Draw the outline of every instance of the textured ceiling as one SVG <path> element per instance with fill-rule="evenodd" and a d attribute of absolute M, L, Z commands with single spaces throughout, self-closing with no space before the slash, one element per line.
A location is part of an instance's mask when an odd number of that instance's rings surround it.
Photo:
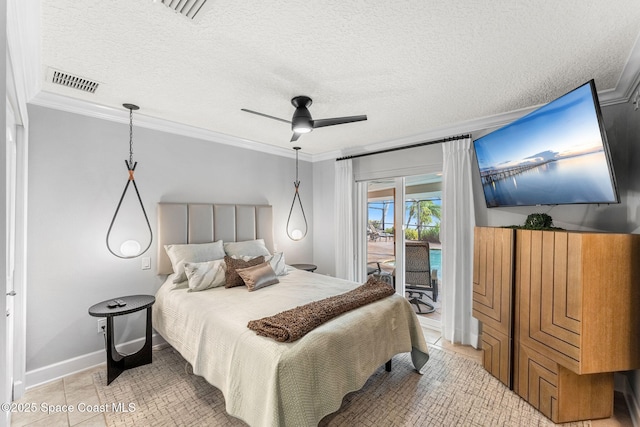
<path fill-rule="evenodd" d="M 58 0 L 41 2 L 41 89 L 116 109 L 126 102 L 140 105 L 139 114 L 210 130 L 246 141 L 292 148 L 290 125 L 240 111 L 245 108 L 289 120 L 294 110 L 289 100 L 299 94 L 314 98 L 310 111 L 314 119 L 367 114 L 368 121 L 317 129 L 299 139 L 302 151 L 313 155 L 396 141 L 465 122 L 546 103 L 593 78 L 599 91 L 616 90 L 623 72 L 632 57 L 640 29 L 640 9 L 637 0 L 491 1 L 449 1 L 419 0 L 397 1 L 270 1 L 208 0 L 207 8 L 193 21 L 152 0 Z M 51 83 L 48 77 L 52 68 L 100 82 L 94 95 Z"/>

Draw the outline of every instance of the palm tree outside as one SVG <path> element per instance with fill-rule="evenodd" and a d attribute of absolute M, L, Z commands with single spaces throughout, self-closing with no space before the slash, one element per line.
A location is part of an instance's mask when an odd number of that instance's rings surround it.
<path fill-rule="evenodd" d="M 439 238 L 441 214 L 441 201 L 436 199 L 424 200 L 411 199 L 406 201 L 407 221 L 407 227 L 405 231 L 405 238 L 408 240 L 426 240 L 433 243 L 440 242 Z"/>

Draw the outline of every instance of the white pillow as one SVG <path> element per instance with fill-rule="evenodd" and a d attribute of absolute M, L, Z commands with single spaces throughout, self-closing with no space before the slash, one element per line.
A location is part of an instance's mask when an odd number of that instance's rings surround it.
<path fill-rule="evenodd" d="M 274 271 L 277 276 L 281 276 L 289 274 L 286 266 L 283 252 L 276 252 L 271 256 L 265 257 L 265 261 L 268 261 L 271 267 Z"/>
<path fill-rule="evenodd" d="M 224 242 L 224 250 L 228 256 L 239 258 L 246 257 L 269 256 L 271 254 L 267 248 L 263 239 L 259 239 L 255 240 L 238 242 Z"/>
<path fill-rule="evenodd" d="M 222 286 L 225 284 L 225 274 L 226 264 L 223 258 L 222 260 L 217 260 L 197 263 L 185 262 L 184 267 L 185 272 L 188 282 L 189 289 L 188 292 L 193 292 L 202 291 L 211 288 Z"/>
<path fill-rule="evenodd" d="M 177 273 L 172 283 L 180 283 L 187 280 L 184 270 L 184 262 L 200 262 L 216 260 L 224 258 L 225 254 L 222 240 L 210 243 L 196 244 L 181 244 L 165 245 L 165 250 L 170 259 L 174 273 Z"/>

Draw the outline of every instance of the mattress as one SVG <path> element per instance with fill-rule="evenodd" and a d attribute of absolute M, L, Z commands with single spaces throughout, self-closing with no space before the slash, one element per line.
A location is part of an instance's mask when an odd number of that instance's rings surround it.
<path fill-rule="evenodd" d="M 317 300 L 349 291 L 360 284 L 291 268 L 288 275 L 279 277 L 280 283 L 250 293 L 245 287 L 209 289 L 201 292 L 187 292 L 187 287 L 173 284 L 171 274 L 158 291 L 152 311 L 154 328 L 192 365 L 194 374 L 200 375 L 223 392 L 227 412 L 255 427 L 268 426 L 316 426 L 322 418 L 340 408 L 343 396 L 362 387 L 368 378 L 396 353 L 411 352 L 414 368 L 420 373 L 428 359 L 428 351 L 418 319 L 407 300 L 396 294 L 341 315 L 315 329 L 297 341 L 290 343 L 280 343 L 270 338 L 259 336 L 247 327 L 248 322 Z M 409 366 L 397 365 L 393 369 L 413 369 Z"/>

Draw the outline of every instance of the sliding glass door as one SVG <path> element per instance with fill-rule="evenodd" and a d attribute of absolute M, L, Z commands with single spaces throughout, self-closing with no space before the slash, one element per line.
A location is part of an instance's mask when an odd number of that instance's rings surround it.
<path fill-rule="evenodd" d="M 405 196 L 404 200 L 405 214 L 405 268 L 407 272 L 405 279 L 407 296 L 424 323 L 439 327 L 442 313 L 441 308 L 441 292 L 442 282 L 441 256 L 442 248 L 439 236 L 442 204 L 441 195 L 441 175 L 437 174 L 408 177 L 405 180 Z"/>
<path fill-rule="evenodd" d="M 395 240 L 396 236 L 395 229 L 395 180 L 391 179 L 368 181 L 367 199 L 367 274 L 375 274 L 392 282 L 392 275 L 395 269 Z"/>
<path fill-rule="evenodd" d="M 439 237 L 441 204 L 441 174 L 433 174 L 383 179 L 367 181 L 367 272 L 395 285 L 398 292 L 403 291 L 420 317 L 421 323 L 438 328 L 441 315 L 440 292 L 442 288 L 441 277 L 441 246 Z"/>

